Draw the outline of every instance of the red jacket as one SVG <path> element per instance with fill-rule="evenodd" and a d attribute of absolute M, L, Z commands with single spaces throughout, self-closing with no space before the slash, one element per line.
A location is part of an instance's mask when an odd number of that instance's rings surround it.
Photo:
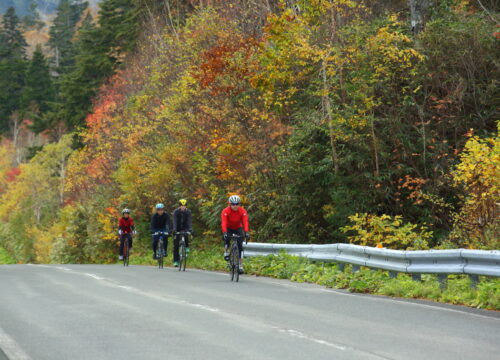
<path fill-rule="evenodd" d="M 126 218 L 122 217 L 119 220 L 119 229 L 125 234 L 132 233 L 132 232 L 134 228 L 134 222 L 132 218 L 130 217 Z"/>
<path fill-rule="evenodd" d="M 247 211 L 243 207 L 239 207 L 237 211 L 233 211 L 229 205 L 228 207 L 223 210 L 221 214 L 221 218 L 222 232 L 227 232 L 227 228 L 234 230 L 243 227 L 245 232 L 249 232 L 249 224 Z"/>

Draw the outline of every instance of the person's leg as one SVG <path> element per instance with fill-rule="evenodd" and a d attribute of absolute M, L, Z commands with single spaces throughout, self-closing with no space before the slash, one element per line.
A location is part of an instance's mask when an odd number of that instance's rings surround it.
<path fill-rule="evenodd" d="M 133 238 L 132 234 L 129 233 L 128 235 L 129 241 L 129 249 L 133 248 L 132 247 L 133 242 Z"/>
<path fill-rule="evenodd" d="M 175 262 L 179 262 L 179 248 L 180 236 L 182 235 L 173 235 L 174 248 L 173 251 L 173 261 Z"/>
<path fill-rule="evenodd" d="M 243 271 L 243 247 L 244 235 L 243 228 L 239 228 L 237 231 L 237 235 L 241 236 L 240 237 L 238 240 L 238 245 L 240 261 L 240 270 Z"/>
<path fill-rule="evenodd" d="M 152 244 L 153 254 L 153 258 L 156 258 L 156 254 L 158 241 L 158 236 L 156 235 L 152 235 Z"/>
<path fill-rule="evenodd" d="M 123 255 L 124 239 L 124 235 L 120 235 L 120 239 L 119 252 L 119 256 L 122 257 Z"/>

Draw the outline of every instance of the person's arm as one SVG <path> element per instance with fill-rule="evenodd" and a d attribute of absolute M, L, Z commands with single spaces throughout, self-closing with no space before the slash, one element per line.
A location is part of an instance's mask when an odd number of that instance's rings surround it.
<path fill-rule="evenodd" d="M 177 210 L 174 210 L 172 217 L 173 217 L 173 226 L 172 230 L 175 231 L 177 231 L 178 227 L 177 226 L 177 216 L 179 209 L 175 209 Z"/>
<path fill-rule="evenodd" d="M 155 215 L 154 214 L 151 218 L 150 231 L 152 233 L 153 233 L 155 229 L 154 226 Z"/>
<path fill-rule="evenodd" d="M 224 209 L 221 214 L 221 228 L 223 233 L 227 233 L 227 217 L 228 215 L 225 209 Z"/>
<path fill-rule="evenodd" d="M 192 217 L 191 212 L 190 210 L 186 210 L 188 211 L 187 215 L 188 231 L 192 233 L 193 232 L 192 225 Z"/>
<path fill-rule="evenodd" d="M 248 214 L 246 210 L 244 209 L 242 209 L 242 218 L 244 230 L 247 234 L 249 231 L 249 223 Z"/>

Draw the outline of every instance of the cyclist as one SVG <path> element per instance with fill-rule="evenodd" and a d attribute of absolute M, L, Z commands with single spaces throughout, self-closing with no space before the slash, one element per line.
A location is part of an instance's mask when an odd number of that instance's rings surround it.
<path fill-rule="evenodd" d="M 238 244 L 240 259 L 240 273 L 243 273 L 243 261 L 242 257 L 243 245 L 243 235 L 246 239 L 248 241 L 250 237 L 249 230 L 249 224 L 247 211 L 241 206 L 241 198 L 237 195 L 233 195 L 229 197 L 228 202 L 229 206 L 222 211 L 221 216 L 221 224 L 225 245 L 224 258 L 227 262 L 229 259 L 229 255 L 228 251 L 230 238 L 233 233 L 242 237 L 238 239 Z"/>
<path fill-rule="evenodd" d="M 186 253 L 190 252 L 189 251 L 189 235 L 193 235 L 192 224 L 192 220 L 191 211 L 186 207 L 187 201 L 186 199 L 179 199 L 179 206 L 173 213 L 173 221 L 174 247 L 173 256 L 174 266 L 177 267 L 179 266 L 179 251 L 180 235 L 174 234 L 177 232 L 185 231 L 189 233 L 185 238 L 186 248 Z"/>
<path fill-rule="evenodd" d="M 165 256 L 167 253 L 167 243 L 169 234 L 170 222 L 170 217 L 166 211 L 165 213 L 165 207 L 163 203 L 159 203 L 155 205 L 156 213 L 152 216 L 150 228 L 152 236 L 153 259 L 156 259 L 156 252 L 159 239 L 160 235 L 155 235 L 155 233 L 160 232 L 166 232 L 166 236 L 164 240 L 164 246 Z"/>
<path fill-rule="evenodd" d="M 120 237 L 119 260 L 123 260 L 123 251 L 125 238 L 128 238 L 129 244 L 129 251 L 132 247 L 132 234 L 135 234 L 135 228 L 133 219 L 130 216 L 130 210 L 126 208 L 122 210 L 122 216 L 119 220 L 119 228 L 118 232 Z"/>

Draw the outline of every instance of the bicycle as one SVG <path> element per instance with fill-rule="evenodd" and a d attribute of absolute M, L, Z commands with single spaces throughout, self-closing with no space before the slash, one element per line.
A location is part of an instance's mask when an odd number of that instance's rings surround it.
<path fill-rule="evenodd" d="M 240 267 L 240 257 L 238 245 L 238 239 L 242 239 L 240 238 L 244 237 L 236 234 L 232 234 L 230 237 L 230 241 L 229 264 L 229 268 L 231 281 L 235 281 L 238 282 L 240 273 L 239 269 Z"/>
<path fill-rule="evenodd" d="M 177 232 L 176 235 L 180 235 L 181 237 L 179 243 L 179 271 L 185 271 L 186 267 L 187 260 L 186 241 L 186 237 L 190 235 L 190 232 L 184 231 L 180 231 L 182 232 Z"/>
<path fill-rule="evenodd" d="M 166 241 L 166 237 L 169 233 L 161 231 L 160 232 L 156 232 L 153 234 L 154 236 L 159 235 L 159 236 L 156 253 L 156 257 L 158 261 L 158 265 L 159 269 L 163 269 L 164 258 L 166 255 L 165 247 L 164 246 L 164 241 Z"/>
<path fill-rule="evenodd" d="M 124 238 L 123 251 L 123 265 L 126 267 L 128 267 L 129 263 L 129 236 L 125 236 Z"/>

